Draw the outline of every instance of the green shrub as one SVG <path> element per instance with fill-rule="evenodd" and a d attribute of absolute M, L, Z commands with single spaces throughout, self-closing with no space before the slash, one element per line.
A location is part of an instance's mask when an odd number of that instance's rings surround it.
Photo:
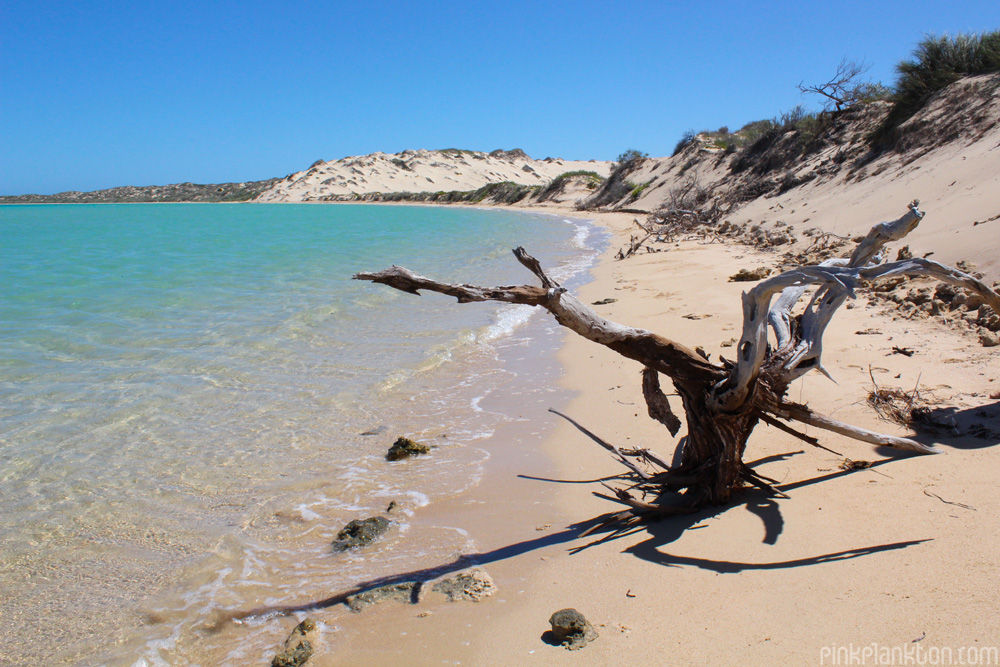
<path fill-rule="evenodd" d="M 1000 30 L 989 33 L 973 34 L 960 34 L 954 37 L 946 36 L 928 36 L 918 44 L 913 53 L 913 59 L 900 62 L 896 68 L 898 76 L 894 93 L 891 98 L 893 105 L 885 120 L 872 137 L 873 143 L 885 145 L 894 144 L 897 137 L 896 129 L 925 105 L 933 94 L 964 76 L 996 72 L 1000 71 Z"/>
<path fill-rule="evenodd" d="M 640 163 L 644 158 L 648 157 L 648 153 L 642 152 L 636 149 L 630 148 L 619 155 L 616 161 L 615 171 L 629 171 Z"/>
<path fill-rule="evenodd" d="M 560 174 L 542 188 L 538 196 L 538 200 L 542 201 L 546 199 L 551 195 L 562 189 L 564 184 L 567 179 L 575 177 L 582 177 L 584 180 L 584 185 L 590 190 L 595 190 L 602 185 L 605 179 L 600 176 L 596 172 L 584 170 L 576 170 Z"/>
<path fill-rule="evenodd" d="M 650 186 L 653 181 L 651 180 L 641 184 L 634 184 L 628 181 L 625 182 L 627 186 L 631 186 L 632 188 L 630 194 L 629 192 L 630 201 L 634 201 L 638 199 L 646 189 Z"/>
<path fill-rule="evenodd" d="M 686 148 L 696 141 L 697 133 L 692 129 L 685 131 L 680 140 L 676 144 L 671 155 L 672 156 L 676 156 Z"/>

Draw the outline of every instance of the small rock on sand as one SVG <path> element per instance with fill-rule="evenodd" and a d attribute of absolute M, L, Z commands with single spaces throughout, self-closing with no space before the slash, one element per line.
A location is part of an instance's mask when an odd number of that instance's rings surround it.
<path fill-rule="evenodd" d="M 559 644 L 570 650 L 579 650 L 598 637 L 598 633 L 582 614 L 574 609 L 568 608 L 555 612 L 550 618 L 552 643 Z"/>
<path fill-rule="evenodd" d="M 771 268 L 759 267 L 755 269 L 742 268 L 738 273 L 734 274 L 729 277 L 729 282 L 745 282 L 761 280 L 766 277 L 771 273 Z"/>
<path fill-rule="evenodd" d="M 446 595 L 449 601 L 478 601 L 495 593 L 497 589 L 491 577 L 484 571 L 480 569 L 472 569 L 442 580 L 433 585 L 432 590 Z"/>
<path fill-rule="evenodd" d="M 398 584 L 392 584 L 372 589 L 353 595 L 348 596 L 345 603 L 353 612 L 359 612 L 365 608 L 386 601 L 394 601 L 409 604 L 415 603 L 420 594 L 421 582 L 403 582 Z"/>

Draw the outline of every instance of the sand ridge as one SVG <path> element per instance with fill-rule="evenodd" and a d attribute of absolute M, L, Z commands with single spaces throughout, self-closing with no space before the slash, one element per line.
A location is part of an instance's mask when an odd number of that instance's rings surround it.
<path fill-rule="evenodd" d="M 318 161 L 307 170 L 291 174 L 260 194 L 254 201 L 265 203 L 280 202 L 305 202 L 375 193 L 462 191 L 474 190 L 486 184 L 506 181 L 529 185 L 545 185 L 558 176 L 571 171 L 592 171 L 604 178 L 610 173 L 611 163 L 606 161 L 576 161 L 557 158 L 533 159 L 520 150 L 484 152 L 455 149 L 439 150 L 408 150 L 395 154 L 378 152 L 363 156 L 353 156 L 328 162 Z"/>

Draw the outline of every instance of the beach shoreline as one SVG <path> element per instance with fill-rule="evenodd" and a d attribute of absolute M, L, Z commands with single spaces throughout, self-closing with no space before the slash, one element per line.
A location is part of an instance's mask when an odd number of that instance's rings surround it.
<path fill-rule="evenodd" d="M 852 643 L 904 644 L 924 635 L 938 647 L 987 646 L 993 637 L 988 621 L 974 613 L 995 596 L 1000 577 L 988 568 L 999 531 L 980 520 L 999 504 L 990 493 L 990 476 L 999 466 L 990 459 L 989 443 L 952 445 L 947 456 L 907 457 L 825 433 L 820 439 L 844 458 L 811 448 L 785 434 L 761 425 L 750 440 L 747 459 L 771 458 L 760 470 L 796 487 L 791 499 L 778 501 L 751 493 L 733 505 L 658 523 L 615 540 L 579 539 L 581 526 L 618 508 L 590 494 L 596 484 L 564 484 L 516 478 L 517 470 L 533 469 L 542 459 L 510 461 L 502 475 L 486 478 L 454 507 L 434 510 L 463 516 L 499 591 L 479 603 L 427 601 L 414 606 L 385 604 L 347 619 L 323 640 L 313 661 L 317 665 L 407 664 L 628 664 L 640 661 L 677 664 L 818 664 L 822 650 Z M 874 304 L 839 312 L 826 341 L 828 364 L 840 385 L 813 374 L 799 380 L 790 395 L 842 420 L 884 432 L 906 434 L 906 429 L 879 421 L 864 403 L 870 363 L 884 384 L 928 387 L 945 403 L 990 405 L 997 361 L 970 334 L 926 320 L 894 319 Z M 634 214 L 587 214 L 614 235 L 577 295 L 586 303 L 611 298 L 616 302 L 594 308 L 614 321 L 647 328 L 714 354 L 728 354 L 723 344 L 739 334 L 741 284 L 726 281 L 737 268 L 775 262 L 776 254 L 742 246 L 681 241 L 666 250 L 617 262 L 612 257 L 628 237 Z M 647 416 L 639 385 L 639 365 L 568 332 L 557 356 L 564 370 L 559 384 L 572 395 L 564 410 L 603 437 L 621 446 L 649 446 L 669 460 L 673 440 Z M 541 449 L 551 460 L 552 480 L 594 480 L 620 472 L 611 458 L 570 425 L 552 415 Z M 569 652 L 541 641 L 551 612 L 576 607 L 593 622 L 602 636 L 581 652 Z M 980 564 L 950 575 L 948 591 L 938 584 L 939 573 L 957 557 L 956 549 L 971 549 Z M 892 462 L 850 475 L 839 468 L 844 459 Z M 888 353 L 894 343 L 920 349 L 917 360 Z M 882 336 L 858 337 L 866 327 L 878 327 Z M 568 207 L 532 207 L 569 216 Z M 942 497 L 979 511 L 941 503 Z"/>

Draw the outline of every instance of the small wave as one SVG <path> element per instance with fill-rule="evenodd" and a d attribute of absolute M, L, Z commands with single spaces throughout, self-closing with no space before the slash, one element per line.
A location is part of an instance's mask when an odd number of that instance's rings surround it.
<path fill-rule="evenodd" d="M 528 322 L 536 312 L 536 308 L 526 305 L 505 305 L 496 313 L 497 321 L 488 328 L 480 338 L 485 343 L 491 342 L 503 336 L 510 334 Z"/>

